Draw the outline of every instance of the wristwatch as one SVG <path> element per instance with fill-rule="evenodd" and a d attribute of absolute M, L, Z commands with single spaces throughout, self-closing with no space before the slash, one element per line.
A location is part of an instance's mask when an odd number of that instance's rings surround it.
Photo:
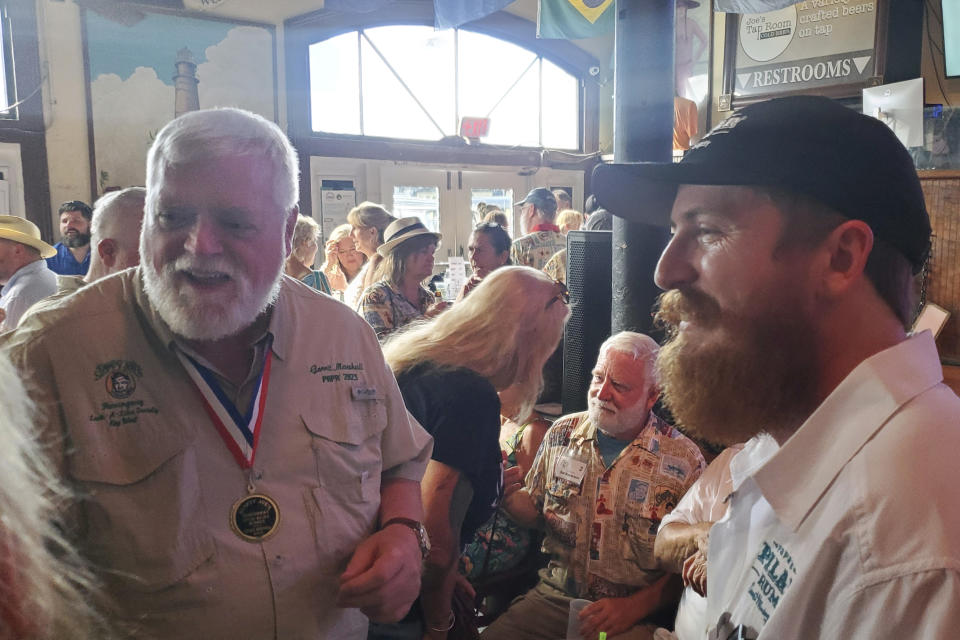
<path fill-rule="evenodd" d="M 429 538 L 426 530 L 422 523 L 409 518 L 401 517 L 395 517 L 388 520 L 382 524 L 381 529 L 382 530 L 391 525 L 396 524 L 402 525 L 408 527 L 413 530 L 417 538 L 423 560 L 427 557 L 431 548 Z"/>

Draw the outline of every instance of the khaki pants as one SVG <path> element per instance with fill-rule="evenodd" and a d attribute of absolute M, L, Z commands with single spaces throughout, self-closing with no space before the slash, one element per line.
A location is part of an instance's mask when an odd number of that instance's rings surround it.
<path fill-rule="evenodd" d="M 516 599 L 505 613 L 498 618 L 481 634 L 482 640 L 564 640 L 568 622 L 570 598 L 559 594 L 541 582 L 526 594 Z M 608 640 L 652 640 L 655 625 L 640 624 L 622 634 L 615 636 L 608 636 Z M 593 638 L 584 640 L 597 640 Z"/>

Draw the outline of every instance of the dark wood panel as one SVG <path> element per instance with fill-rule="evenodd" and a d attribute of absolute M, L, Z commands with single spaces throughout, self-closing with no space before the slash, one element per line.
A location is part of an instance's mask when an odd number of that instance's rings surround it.
<path fill-rule="evenodd" d="M 960 363 L 960 171 L 938 171 L 934 172 L 919 172 L 933 233 L 930 262 L 926 280 L 926 300 L 947 309 L 952 314 L 937 339 L 940 356 L 946 362 Z"/>

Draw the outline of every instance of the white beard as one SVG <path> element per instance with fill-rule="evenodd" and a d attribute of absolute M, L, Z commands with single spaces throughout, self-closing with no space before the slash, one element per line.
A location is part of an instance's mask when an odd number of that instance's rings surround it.
<path fill-rule="evenodd" d="M 611 404 L 602 402 L 596 398 L 590 398 L 588 405 L 588 417 L 595 426 L 606 434 L 616 439 L 621 439 L 637 431 L 638 424 L 646 421 L 648 414 L 643 400 L 639 401 L 631 407 L 618 411 Z M 600 407 L 606 407 L 613 411 L 613 415 Z"/>
<path fill-rule="evenodd" d="M 145 293 L 148 299 L 163 320 L 175 334 L 190 340 L 213 341 L 236 334 L 252 324 L 278 297 L 282 275 L 282 259 L 277 261 L 277 278 L 255 291 L 240 269 L 229 260 L 223 257 L 204 259 L 183 255 L 173 262 L 164 265 L 160 273 L 147 258 L 141 262 Z M 224 274 L 234 283 L 233 292 L 229 294 L 203 295 L 188 285 L 179 286 L 176 282 L 176 273 L 185 271 L 207 275 Z M 148 256 L 147 252 L 141 244 L 141 255 Z"/>

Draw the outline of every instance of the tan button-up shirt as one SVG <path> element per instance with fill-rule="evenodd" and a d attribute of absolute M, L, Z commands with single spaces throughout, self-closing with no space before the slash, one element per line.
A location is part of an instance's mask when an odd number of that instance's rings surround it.
<path fill-rule="evenodd" d="M 365 638 L 367 621 L 359 611 L 335 608 L 338 579 L 355 547 L 376 528 L 382 478 L 420 479 L 430 455 L 430 436 L 408 419 L 399 391 L 371 329 L 349 308 L 285 276 L 269 321 L 271 372 L 259 443 L 252 471 L 241 469 L 209 419 L 198 392 L 177 358 L 175 340 L 144 296 L 138 270 L 130 270 L 90 284 L 47 311 L 35 314 L 0 342 L 24 376 L 46 418 L 40 423 L 63 471 L 85 497 L 77 510 L 78 543 L 99 569 L 125 620 L 158 638 L 280 638 L 284 639 Z M 230 528 L 231 507 L 247 494 L 249 485 L 278 502 L 281 521 L 275 534 L 262 542 L 243 541 Z"/>

